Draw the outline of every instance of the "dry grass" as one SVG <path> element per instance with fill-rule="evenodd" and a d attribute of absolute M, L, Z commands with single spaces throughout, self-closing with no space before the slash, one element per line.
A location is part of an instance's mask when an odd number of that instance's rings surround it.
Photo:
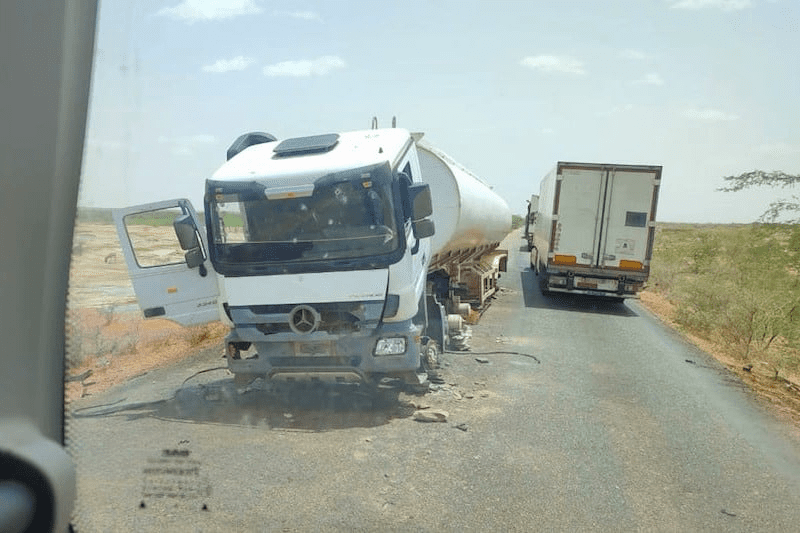
<path fill-rule="evenodd" d="M 658 227 L 649 287 L 642 295 L 643 304 L 699 347 L 730 367 L 758 392 L 800 421 L 800 264 L 800 227 L 784 225 L 709 225 L 663 224 Z"/>
<path fill-rule="evenodd" d="M 229 329 L 219 322 L 195 327 L 184 327 L 164 319 L 141 319 L 136 312 L 109 317 L 108 311 L 87 308 L 70 311 L 67 328 L 68 376 L 79 376 L 91 371 L 82 381 L 67 381 L 67 399 L 71 400 L 88 394 L 100 392 L 153 369 L 173 364 L 200 350 L 218 347 L 222 353 L 223 339 Z"/>

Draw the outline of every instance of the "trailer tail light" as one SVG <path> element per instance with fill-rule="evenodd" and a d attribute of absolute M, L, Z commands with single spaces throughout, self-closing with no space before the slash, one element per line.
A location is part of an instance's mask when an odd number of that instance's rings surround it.
<path fill-rule="evenodd" d="M 639 261 L 625 260 L 620 260 L 619 268 L 629 270 L 640 270 L 643 268 L 643 264 Z"/>
<path fill-rule="evenodd" d="M 572 255 L 563 255 L 555 254 L 553 260 L 553 264 L 566 265 L 574 265 L 578 262 L 576 256 Z"/>

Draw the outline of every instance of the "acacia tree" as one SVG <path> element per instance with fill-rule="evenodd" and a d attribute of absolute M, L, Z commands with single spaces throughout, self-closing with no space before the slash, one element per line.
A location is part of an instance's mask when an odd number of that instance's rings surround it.
<path fill-rule="evenodd" d="M 800 184 L 800 175 L 793 175 L 778 171 L 767 172 L 760 170 L 755 170 L 735 176 L 727 176 L 722 179 L 730 184 L 717 190 L 725 192 L 736 192 L 748 188 L 762 186 L 779 187 L 783 189 Z M 797 218 L 792 218 L 783 222 L 791 224 L 800 224 L 800 198 L 794 195 L 789 198 L 779 199 L 771 203 L 767 210 L 761 215 L 760 220 L 764 222 L 778 222 L 781 217 L 787 215 L 797 215 Z"/>

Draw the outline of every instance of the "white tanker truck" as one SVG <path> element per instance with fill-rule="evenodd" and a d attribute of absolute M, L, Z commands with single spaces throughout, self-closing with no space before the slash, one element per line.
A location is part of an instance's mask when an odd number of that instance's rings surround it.
<path fill-rule="evenodd" d="M 495 290 L 499 272 L 505 270 L 507 253 L 496 248 L 511 229 L 511 213 L 506 203 L 487 185 L 444 154 L 420 140 L 423 135 L 393 127 L 279 140 L 266 133 L 251 133 L 240 136 L 228 150 L 228 159 L 205 184 L 204 222 L 185 198 L 114 210 L 113 215 L 137 299 L 145 317 L 166 317 L 186 326 L 221 320 L 231 328 L 224 342 L 228 368 L 242 384 L 256 378 L 375 383 L 386 377 L 416 385 L 424 382 L 441 349 L 462 326 L 462 318 L 473 306 L 481 307 Z M 153 256 L 152 239 L 159 226 L 172 223 L 177 240 L 173 251 Z"/>

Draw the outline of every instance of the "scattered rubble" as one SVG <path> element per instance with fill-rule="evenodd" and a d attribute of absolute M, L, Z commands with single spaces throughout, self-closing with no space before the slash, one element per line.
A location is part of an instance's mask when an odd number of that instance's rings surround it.
<path fill-rule="evenodd" d="M 450 349 L 456 351 L 466 351 L 470 350 L 470 344 L 472 337 L 472 329 L 465 324 L 460 331 L 454 334 L 450 335 L 449 344 Z"/>
<path fill-rule="evenodd" d="M 420 422 L 446 422 L 449 415 L 449 412 L 439 409 L 432 409 L 428 410 L 419 410 L 415 411 L 413 415 L 413 419 Z"/>

